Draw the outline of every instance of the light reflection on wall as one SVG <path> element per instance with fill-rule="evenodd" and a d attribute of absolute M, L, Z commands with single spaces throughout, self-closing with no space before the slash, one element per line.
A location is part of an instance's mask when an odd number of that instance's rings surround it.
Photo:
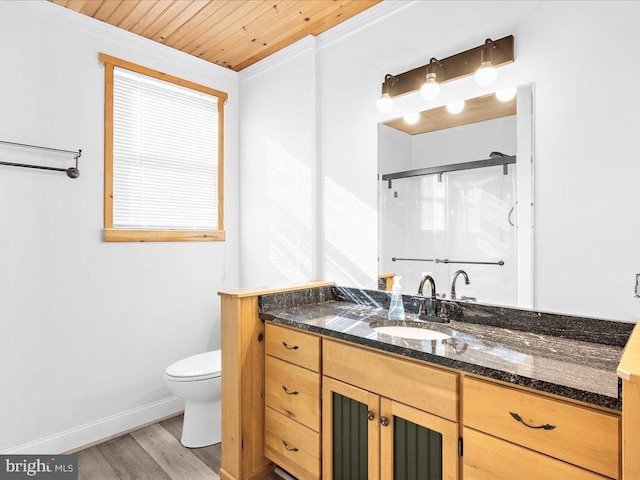
<path fill-rule="evenodd" d="M 271 263 L 285 276 L 288 281 L 295 282 L 302 282 L 310 280 L 312 267 L 311 260 L 311 243 L 301 235 L 299 231 L 287 225 L 277 225 L 271 224 L 269 230 L 269 258 Z"/>
<path fill-rule="evenodd" d="M 275 202 L 275 208 L 266 211 L 277 211 L 278 214 L 269 219 L 269 231 L 265 238 L 254 239 L 259 242 L 269 242 L 269 261 L 288 281 L 297 282 L 310 280 L 312 273 L 312 252 L 313 246 L 312 213 L 313 204 L 311 168 L 300 161 L 274 142 L 267 140 L 266 170 L 267 202 Z"/>
<path fill-rule="evenodd" d="M 326 241 L 325 262 L 325 278 L 334 282 L 339 285 L 371 287 L 371 280 L 377 276 L 377 211 L 366 204 L 329 178 L 324 178 L 324 201 L 325 213 L 324 232 Z"/>

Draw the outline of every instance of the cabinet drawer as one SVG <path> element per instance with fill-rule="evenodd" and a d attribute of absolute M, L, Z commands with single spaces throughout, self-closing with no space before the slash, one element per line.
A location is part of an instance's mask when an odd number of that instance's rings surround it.
<path fill-rule="evenodd" d="M 266 426 L 265 456 L 301 480 L 320 478 L 320 434 L 267 407 L 265 420 Z"/>
<path fill-rule="evenodd" d="M 317 372 L 320 372 L 320 337 L 292 329 L 268 323 L 265 325 L 265 349 L 267 354 L 295 364 Z"/>
<path fill-rule="evenodd" d="M 450 420 L 457 421 L 458 403 L 457 374 L 444 371 L 436 368 L 397 358 L 387 354 L 383 354 L 325 339 L 323 343 L 323 374 L 353 385 Z"/>
<path fill-rule="evenodd" d="M 320 375 L 305 369 L 267 355 L 265 363 L 265 401 L 266 405 L 316 431 L 320 431 Z"/>
<path fill-rule="evenodd" d="M 613 478 L 619 478 L 619 433 L 620 420 L 619 416 L 545 397 L 540 395 L 465 377 L 464 382 L 463 409 L 463 421 L 464 425 L 563 460 Z M 543 426 L 547 424 L 547 428 L 530 428 Z"/>
<path fill-rule="evenodd" d="M 468 428 L 464 428 L 464 438 L 463 473 L 465 480 L 541 480 L 601 480 L 605 478 L 601 476 L 539 453 L 524 448 Z"/>

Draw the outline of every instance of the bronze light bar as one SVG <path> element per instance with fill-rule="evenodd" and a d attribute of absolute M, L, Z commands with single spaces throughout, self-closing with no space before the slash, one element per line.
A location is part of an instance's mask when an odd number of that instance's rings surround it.
<path fill-rule="evenodd" d="M 426 82 L 426 73 L 435 73 L 439 84 L 474 74 L 481 65 L 483 57 L 489 58 L 494 68 L 514 62 L 514 36 L 510 35 L 498 40 L 487 39 L 482 45 L 442 59 L 433 59 L 427 64 L 397 75 L 387 74 L 382 85 L 382 93 L 388 93 L 391 98 L 418 90 Z M 485 52 L 486 48 L 492 48 L 491 53 Z"/>

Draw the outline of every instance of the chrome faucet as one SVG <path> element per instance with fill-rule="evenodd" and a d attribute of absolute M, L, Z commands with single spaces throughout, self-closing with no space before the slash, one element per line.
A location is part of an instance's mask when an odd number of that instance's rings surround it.
<path fill-rule="evenodd" d="M 467 274 L 464 270 L 459 270 L 454 273 L 452 282 L 451 287 L 451 299 L 455 300 L 456 298 L 456 292 L 455 287 L 457 279 L 459 275 L 463 275 L 465 280 L 465 284 L 468 285 L 470 284 L 469 278 Z"/>
<path fill-rule="evenodd" d="M 420 300 L 420 306 L 418 314 L 420 319 L 425 319 L 430 316 L 426 310 L 426 305 L 425 298 L 423 294 L 423 290 L 425 282 L 429 282 L 430 287 L 431 291 L 430 302 L 430 306 L 431 316 L 437 316 L 437 305 L 436 290 L 435 281 L 431 275 L 427 273 L 423 273 L 423 276 L 420 282 L 417 295 Z"/>

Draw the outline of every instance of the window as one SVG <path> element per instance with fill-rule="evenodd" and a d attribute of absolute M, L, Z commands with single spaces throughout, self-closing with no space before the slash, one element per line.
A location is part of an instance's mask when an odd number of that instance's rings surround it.
<path fill-rule="evenodd" d="M 105 64 L 105 188 L 104 241 L 211 241 L 224 240 L 223 215 L 223 106 L 228 94 L 105 55 L 100 53 L 100 58 Z"/>

